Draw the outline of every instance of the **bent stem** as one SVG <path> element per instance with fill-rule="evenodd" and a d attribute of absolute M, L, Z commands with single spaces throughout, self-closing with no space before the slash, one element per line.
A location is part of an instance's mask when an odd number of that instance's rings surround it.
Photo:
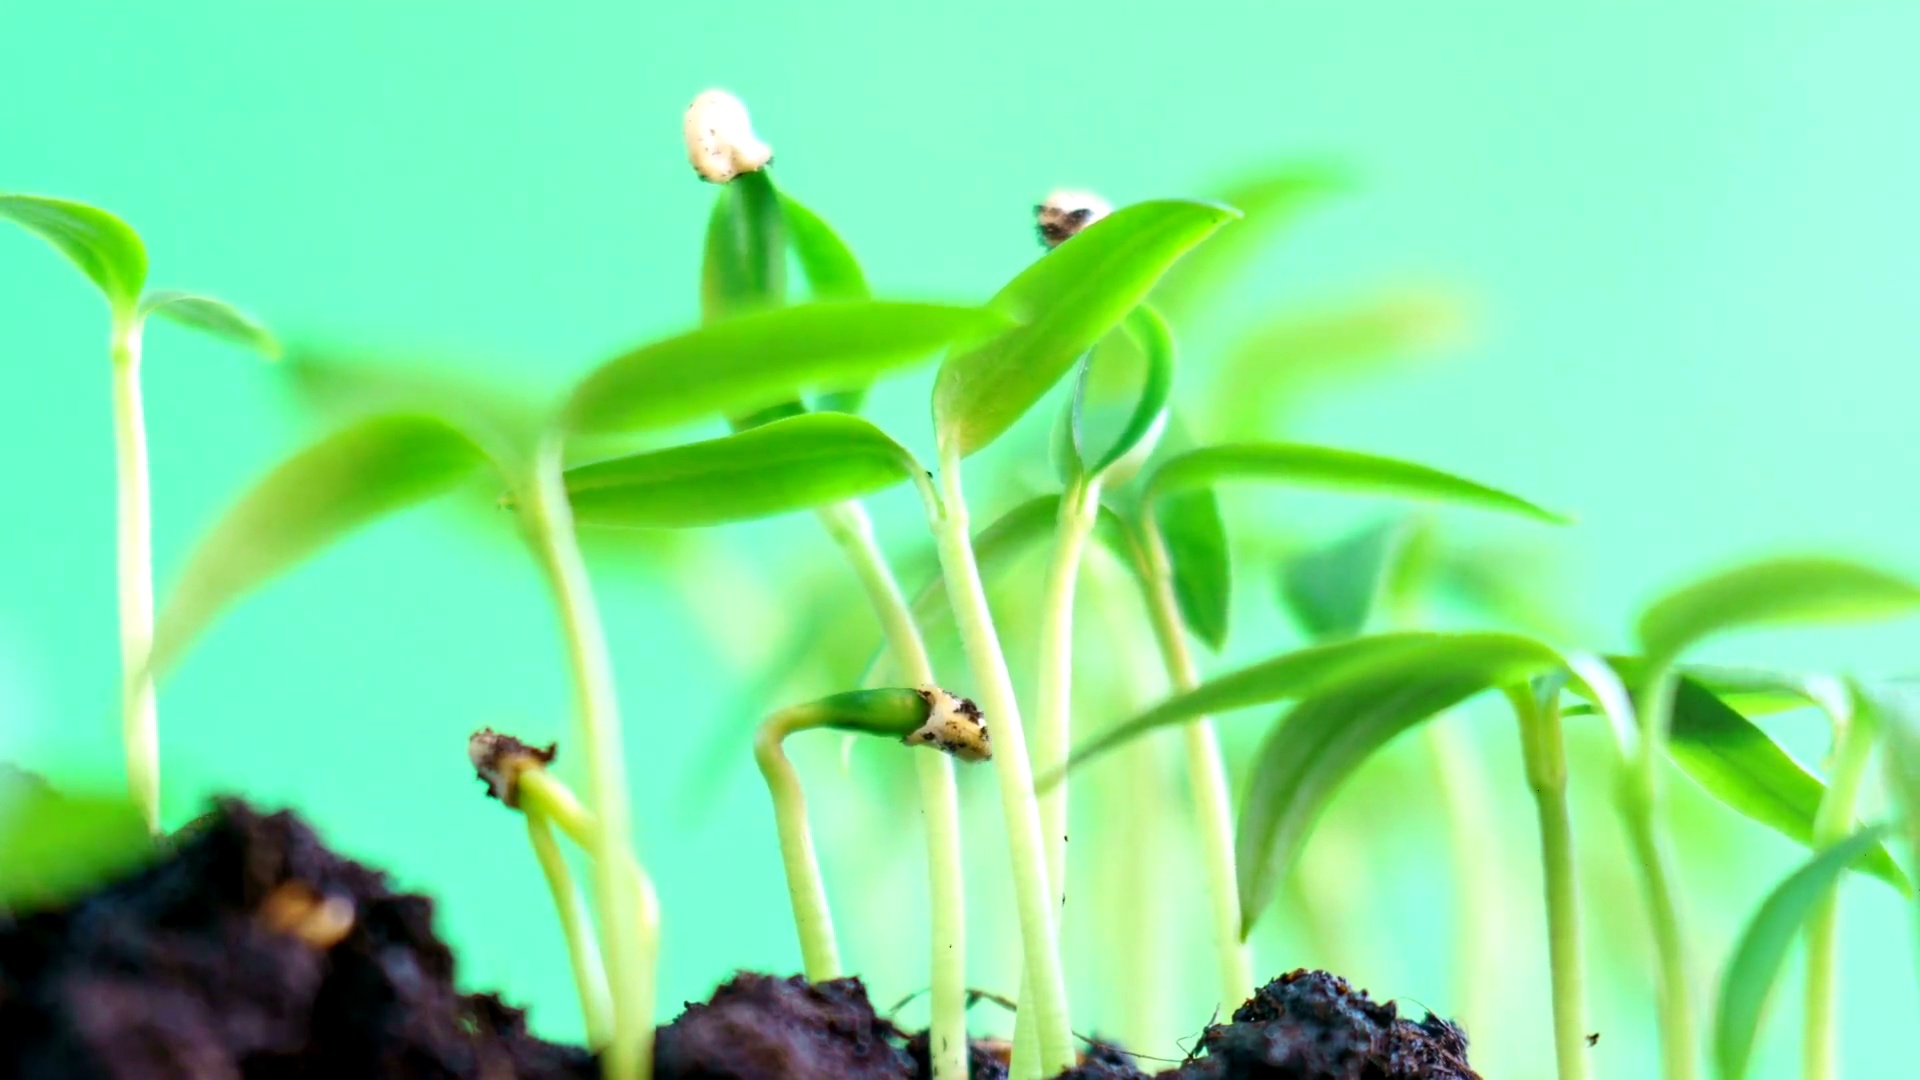
<path fill-rule="evenodd" d="M 1243 939 L 1234 850 L 1233 806 L 1228 779 L 1211 717 L 1202 717 L 1182 726 L 1190 788 L 1194 798 L 1202 861 L 1212 907 L 1213 937 L 1219 974 L 1219 1007 L 1230 1010 L 1252 993 L 1254 981 L 1251 951 Z M 1191 691 L 1201 682 L 1179 614 L 1165 544 L 1146 509 L 1139 528 L 1145 563 L 1144 596 L 1167 670 L 1175 691 Z"/>
<path fill-rule="evenodd" d="M 1540 829 L 1552 992 L 1552 1010 L 1559 1080 L 1585 1080 L 1589 1073 L 1584 1034 L 1587 1014 L 1572 829 L 1567 798 L 1567 771 L 1558 707 L 1558 689 L 1550 702 L 1540 703 L 1526 687 L 1508 691 L 1519 723 L 1526 775 L 1536 803 Z"/>
<path fill-rule="evenodd" d="M 815 714 L 811 706 L 800 706 L 775 712 L 756 732 L 753 752 L 773 802 L 781 852 L 806 978 L 815 984 L 841 977 L 841 965 L 831 916 L 807 819 L 805 801 L 797 773 L 780 745 L 789 732 L 808 726 Z"/>
<path fill-rule="evenodd" d="M 1691 1080 L 1696 1074 L 1696 1035 L 1690 975 L 1678 898 L 1673 879 L 1673 860 L 1660 820 L 1660 768 L 1665 759 L 1675 685 L 1665 660 L 1649 663 L 1650 678 L 1637 703 L 1640 721 L 1638 751 L 1627 768 L 1619 796 L 1633 854 L 1640 867 L 1660 971 L 1659 1002 L 1664 1077 L 1668 1080 Z"/>
<path fill-rule="evenodd" d="M 931 1067 L 935 1080 L 966 1080 L 968 1073 L 968 1043 L 966 1027 L 965 900 L 958 792 L 951 759 L 945 753 L 919 753 L 914 756 L 925 825 L 929 876 L 931 976 L 929 1035 Z M 920 687 L 936 686 L 929 653 L 896 578 L 875 541 L 871 521 L 860 504 L 851 502 L 822 510 L 819 517 L 849 561 L 878 617 L 893 657 L 908 681 Z"/>
<path fill-rule="evenodd" d="M 531 484 L 530 538 L 555 598 L 567 644 L 578 707 L 578 734 L 588 765 L 588 794 L 598 826 L 592 833 L 595 902 L 600 912 L 614 1013 L 613 1034 L 607 1057 L 607 1073 L 616 1080 L 644 1077 L 651 1074 L 654 941 L 643 941 L 643 909 L 652 890 L 636 887 L 645 879 L 631 845 L 630 801 L 618 704 L 604 633 L 575 534 L 562 476 L 563 462 L 558 440 L 550 440 L 538 453 Z"/>
<path fill-rule="evenodd" d="M 116 316 L 110 345 L 116 444 L 117 508 L 117 555 L 122 668 L 122 730 L 129 790 L 150 831 L 157 833 L 160 773 L 155 692 L 148 664 L 153 635 L 154 609 L 151 558 L 151 512 L 148 458 L 140 379 L 142 332 L 139 320 Z"/>
<path fill-rule="evenodd" d="M 1837 1041 L 1838 932 L 1839 924 L 1837 886 L 1826 894 L 1807 922 L 1806 1006 L 1803 1043 L 1803 1075 L 1806 1080 L 1828 1080 L 1836 1075 Z M 1870 710 L 1834 710 L 1829 712 L 1837 734 L 1827 792 L 1817 809 L 1812 840 L 1816 849 L 1823 849 L 1844 840 L 1851 832 L 1858 793 L 1871 756 L 1876 734 Z"/>
<path fill-rule="evenodd" d="M 607 1046 L 612 1032 L 612 1006 L 598 944 L 584 898 L 579 892 L 553 834 L 551 825 L 540 813 L 526 812 L 525 817 L 530 843 L 548 885 L 562 929 L 581 1006 L 589 1045 L 597 1049 Z"/>
<path fill-rule="evenodd" d="M 1022 938 L 1025 986 L 1037 1034 L 1042 1076 L 1059 1074 L 1075 1064 L 1066 993 L 1060 961 L 1039 813 L 1025 734 L 1011 680 L 992 620 L 972 547 L 957 452 L 942 451 L 939 496 L 922 487 L 949 596 L 972 673 L 997 737 L 995 759 L 1009 841 L 1011 871 Z"/>

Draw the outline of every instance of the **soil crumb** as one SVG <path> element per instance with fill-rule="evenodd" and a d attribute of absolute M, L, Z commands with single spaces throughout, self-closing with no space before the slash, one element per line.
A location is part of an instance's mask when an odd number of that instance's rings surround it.
<path fill-rule="evenodd" d="M 707 1003 L 689 1003 L 679 1018 L 659 1031 L 655 1051 L 655 1080 L 758 1080 L 778 1077 L 793 1080 L 910 1080 L 918 1074 L 899 1030 L 876 1014 L 858 977 L 810 984 L 800 976 L 782 978 L 743 972 L 718 988 Z"/>
<path fill-rule="evenodd" d="M 1192 1080 L 1232 1080 L 1270 1077 L 1291 1080 L 1481 1080 L 1466 1062 L 1467 1040 L 1459 1026 L 1430 1014 L 1419 1024 L 1400 1017 L 1393 1002 L 1377 1003 L 1336 975 L 1300 969 L 1272 981 L 1234 1012 L 1231 1023 L 1208 1027 L 1199 1044 L 1203 1056 L 1161 1076 Z"/>

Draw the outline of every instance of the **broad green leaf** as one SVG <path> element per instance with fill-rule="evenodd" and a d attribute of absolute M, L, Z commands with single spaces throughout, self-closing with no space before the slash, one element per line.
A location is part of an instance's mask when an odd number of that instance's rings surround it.
<path fill-rule="evenodd" d="M 1336 693 L 1408 672 L 1468 673 L 1486 685 L 1513 686 L 1560 663 L 1555 651 L 1531 639 L 1500 633 L 1443 633 L 1422 631 L 1383 633 L 1312 646 L 1208 679 L 1190 691 L 1178 693 L 1136 717 L 1113 726 L 1073 751 L 1067 767 L 1072 770 L 1152 730 L 1230 711 Z"/>
<path fill-rule="evenodd" d="M 1558 657 L 1536 643 L 1523 639 L 1487 640 L 1478 647 L 1441 650 L 1386 665 L 1385 669 L 1303 700 L 1268 734 L 1247 782 L 1235 839 L 1243 939 L 1289 872 L 1317 820 L 1340 786 L 1375 752 L 1406 730 L 1486 689 L 1517 685 L 1533 676 L 1557 669 Z"/>
<path fill-rule="evenodd" d="M 1122 325 L 1140 357 L 1140 368 L 1129 377 L 1125 400 L 1125 418 L 1117 433 L 1105 438 L 1098 437 L 1090 415 L 1101 399 L 1093 384 L 1096 377 L 1102 374 L 1101 360 L 1115 356 L 1113 349 L 1097 348 L 1082 368 L 1071 406 L 1071 431 L 1074 451 L 1085 474 L 1105 474 L 1123 459 L 1141 459 L 1150 452 L 1166 422 L 1166 408 L 1172 392 L 1176 359 L 1175 343 L 1166 322 L 1150 305 L 1143 304 L 1129 313 Z M 1125 477 L 1116 476 L 1115 481 L 1124 482 Z"/>
<path fill-rule="evenodd" d="M 863 300 L 871 297 L 871 292 L 860 264 L 850 248 L 822 217 L 783 193 L 782 205 L 789 244 L 806 280 L 812 298 L 818 300 Z M 855 413 L 861 409 L 867 391 L 863 388 L 834 391 L 822 396 L 817 405 L 820 410 Z"/>
<path fill-rule="evenodd" d="M 444 493 L 472 477 L 488 461 L 482 449 L 462 431 L 435 416 L 391 415 L 368 419 L 330 435 L 282 462 L 240 499 L 203 538 L 190 557 L 158 621 L 150 667 L 162 672 L 178 660 L 192 640 L 228 606 L 242 595 L 357 528 L 384 515 Z"/>
<path fill-rule="evenodd" d="M 1683 772 L 1718 802 L 1800 844 L 1810 846 L 1814 839 L 1814 821 L 1827 787 L 1754 724 L 1693 679 L 1681 677 L 1675 689 L 1669 755 Z M 1885 849 L 1876 846 L 1865 852 L 1856 869 L 1881 879 L 1903 893 L 1912 891 L 1907 878 Z"/>
<path fill-rule="evenodd" d="M 704 526 L 759 518 L 858 498 L 914 478 L 924 472 L 910 453 L 869 421 L 840 413 L 819 413 L 781 420 L 734 435 L 568 469 L 564 477 L 576 521 L 581 525 L 657 528 Z"/>
<path fill-rule="evenodd" d="M 1353 185 L 1347 170 L 1328 162 L 1292 162 L 1251 173 L 1225 186 L 1219 200 L 1244 212 L 1246 223 L 1179 264 L 1153 292 L 1158 306 L 1180 319 L 1191 318 L 1216 301 L 1232 280 L 1240 276 L 1250 262 L 1274 237 L 1275 233 L 1291 224 L 1302 210 Z"/>
<path fill-rule="evenodd" d="M 1324 447 L 1284 443 L 1244 443 L 1204 447 L 1167 460 L 1147 480 L 1150 495 L 1166 495 L 1230 481 L 1264 481 L 1323 488 L 1352 493 L 1385 495 L 1513 513 L 1552 523 L 1565 523 L 1565 519 L 1517 496 L 1413 462 Z"/>
<path fill-rule="evenodd" d="M 1239 213 L 1226 206 L 1164 199 L 1126 206 L 1044 255 L 1002 289 L 987 305 L 1019 324 L 989 341 L 953 351 L 941 366 L 934 390 L 933 411 L 942 455 L 968 455 L 991 443 L 1032 407 L 1080 357 L 1135 308 L 1167 269 L 1182 255 Z"/>
<path fill-rule="evenodd" d="M 125 796 L 59 795 L 40 784 L 9 794 L 0 807 L 0 911 L 20 914 L 52 907 L 128 875 L 158 854 L 141 812 Z"/>
<path fill-rule="evenodd" d="M 1224 647 L 1228 631 L 1232 583 L 1231 552 L 1216 492 L 1211 488 L 1192 488 L 1163 498 L 1142 513 L 1154 513 L 1165 549 L 1176 600 L 1183 622 L 1194 635 L 1215 652 Z"/>
<path fill-rule="evenodd" d="M 765 170 L 744 174 L 729 183 L 720 185 L 709 221 L 702 270 L 702 322 L 708 324 L 782 305 L 786 298 L 786 246 L 781 197 Z"/>
<path fill-rule="evenodd" d="M 1639 620 L 1638 633 L 1645 653 L 1663 666 L 1703 639 L 1732 630 L 1802 624 L 1827 624 L 1867 621 L 1907 614 L 1920 607 L 1920 586 L 1870 566 L 1834 558 L 1813 556 L 1781 558 L 1753 563 L 1713 575 L 1671 593 L 1649 607 Z"/>
<path fill-rule="evenodd" d="M 163 289 L 147 294 L 140 300 L 139 311 L 142 318 L 154 315 L 245 347 L 269 358 L 277 358 L 281 351 L 280 344 L 264 325 L 245 313 L 213 297 Z"/>
<path fill-rule="evenodd" d="M 950 342 L 1003 328 L 1005 320 L 983 309 L 883 301 L 830 301 L 810 303 L 746 315 L 635 349 L 596 368 L 575 388 L 563 415 L 569 430 L 586 433 L 635 432 L 665 428 L 717 415 L 739 415 L 795 398 L 804 391 L 846 389 L 916 364 Z"/>
<path fill-rule="evenodd" d="M 1722 976 L 1714 1036 L 1715 1060 L 1721 1080 L 1741 1080 L 1746 1076 L 1761 1018 L 1778 974 L 1807 920 L 1838 883 L 1843 871 L 1868 853 L 1877 849 L 1887 827 L 1876 826 L 1860 830 L 1849 838 L 1816 854 L 1771 892 L 1744 931 Z"/>
<path fill-rule="evenodd" d="M 1340 639 L 1360 634 L 1373 618 L 1399 562 L 1399 553 L 1415 524 L 1410 519 L 1400 518 L 1374 524 L 1328 545 L 1288 559 L 1281 568 L 1280 593 L 1285 606 L 1308 636 L 1317 640 Z"/>
<path fill-rule="evenodd" d="M 0 194 L 0 219 L 12 221 L 45 240 L 83 272 L 103 294 L 116 317 L 127 318 L 135 313 L 148 270 L 144 245 L 132 227 L 111 213 L 76 201 L 21 194 Z"/>

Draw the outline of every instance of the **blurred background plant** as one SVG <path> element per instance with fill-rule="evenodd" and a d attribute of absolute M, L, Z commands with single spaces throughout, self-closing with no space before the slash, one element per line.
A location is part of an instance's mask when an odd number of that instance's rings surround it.
<path fill-rule="evenodd" d="M 1515 625 L 1583 643 L 1625 645 L 1631 612 L 1698 567 L 1780 547 L 1832 546 L 1908 569 L 1920 510 L 1885 497 L 1920 464 L 1902 402 L 1913 375 L 1886 362 L 1920 338 L 1904 289 L 1920 272 L 1909 194 L 1920 181 L 1920 152 L 1896 139 L 1920 14 L 1891 3 L 1763 13 L 1709 5 L 1677 14 L 1484 3 L 1448 11 L 1190 9 L 1191 44 L 1172 43 L 1120 4 L 1051 10 L 1052 32 L 1009 9 L 915 16 L 875 6 L 495 15 L 435 4 L 258 13 L 209 2 L 143 13 L 82 4 L 22 11 L 0 49 L 9 95 L 38 105 L 0 115 L 6 186 L 84 197 L 133 219 L 176 276 L 221 292 L 290 331 L 312 327 L 491 358 L 488 373 L 551 389 L 587 358 L 691 324 L 708 192 L 688 181 L 673 122 L 693 89 L 718 82 L 748 97 L 788 179 L 844 233 L 884 292 L 975 300 L 1037 254 L 1026 209 L 1056 182 L 1094 187 L 1119 204 L 1162 192 L 1245 200 L 1251 183 L 1280 174 L 1313 180 L 1231 275 L 1209 281 L 1198 259 L 1159 295 L 1183 347 L 1176 400 L 1209 439 L 1291 436 L 1427 460 L 1540 498 L 1580 519 L 1557 533 L 1454 513 L 1412 522 L 1371 501 L 1248 493 L 1223 497 L 1238 584 L 1224 666 L 1305 640 L 1279 569 L 1290 556 L 1398 540 L 1428 569 L 1422 625 Z M 581 1030 L 564 950 L 530 853 L 506 843 L 463 764 L 465 734 L 489 722 L 541 741 L 570 730 L 543 597 L 504 528 L 474 529 L 448 506 L 380 526 L 271 589 L 213 633 L 168 690 L 163 823 L 177 826 L 213 791 L 236 790 L 309 812 L 336 843 L 435 893 L 472 985 L 504 985 L 555 1036 Z M 733 966 L 798 971 L 765 798 L 750 781 L 749 730 L 770 708 L 853 686 L 880 649 L 868 610 L 818 532 L 777 521 L 698 533 L 584 535 L 628 700 L 639 829 L 667 921 L 661 1003 L 700 996 Z M 1343 790 L 1254 939 L 1261 973 L 1316 965 L 1466 1021 L 1486 1075 L 1547 1076 L 1551 1056 L 1531 812 L 1508 719 L 1484 701 L 1442 721 L 1460 755 L 1441 767 L 1424 738 L 1401 739 Z M 0 246 L 0 400 L 14 405 L 0 438 L 16 508 L 0 540 L 0 751 L 58 776 L 117 775 L 110 480 L 94 301 L 19 242 Z M 1212 985 L 1204 891 L 1184 821 L 1139 820 L 1126 792 L 1185 784 L 1169 746 L 1098 762 L 1074 789 L 1075 918 L 1066 929 L 1077 1022 L 1173 1058 L 1206 1020 Z M 165 592 L 198 532 L 266 464 L 309 436 L 286 380 L 181 336 L 150 383 L 157 585 Z M 1652 973 L 1636 882 L 1609 805 L 1602 727 L 1567 721 L 1592 968 L 1596 1075 L 1653 1072 Z M 794 745 L 841 922 L 866 926 L 924 902 L 922 857 L 890 813 L 914 791 L 902 756 L 822 739 Z M 1700 974 L 1717 974 L 1745 920 L 1803 850 L 1674 782 L 1672 814 Z M 1883 1076 L 1916 1006 L 1898 898 L 1862 879 L 1845 885 L 1842 1051 L 1850 1076 Z M 1151 652 L 1110 632 L 1145 615 L 1098 553 L 1082 582 L 1075 731 L 1131 715 L 1166 690 Z M 1018 946 L 995 828 L 968 830 L 974 985 L 1015 993 Z M 1713 657 L 1888 674 L 1910 665 L 1910 625 L 1858 634 L 1772 635 L 1715 647 Z M 1054 486 L 1044 406 L 969 474 L 976 524 Z M 1440 769 L 1485 777 L 1482 910 L 1457 911 Z M 992 595 L 1021 692 L 1031 692 L 1044 543 L 996 575 Z M 848 934 L 845 959 L 886 1003 L 924 984 L 921 951 Z M 872 500 L 910 591 L 934 572 L 909 491 Z M 925 381 L 880 388 L 870 409 L 924 457 Z M 1828 751 L 1819 715 L 1801 709 L 1764 724 L 1810 766 Z M 1796 1075 L 1797 1024 L 1766 1026 L 1754 1075 Z M 1110 993 L 1112 970 L 1139 971 L 1165 1004 L 1151 1013 Z M 969 822 L 997 816 L 990 775 L 961 770 Z M 1259 724 L 1220 725 L 1236 769 L 1250 760 Z M 964 671 L 950 629 L 930 627 L 938 670 Z M 313 743 L 383 749 L 345 773 Z M 505 921 L 526 932 L 513 948 L 488 932 Z"/>

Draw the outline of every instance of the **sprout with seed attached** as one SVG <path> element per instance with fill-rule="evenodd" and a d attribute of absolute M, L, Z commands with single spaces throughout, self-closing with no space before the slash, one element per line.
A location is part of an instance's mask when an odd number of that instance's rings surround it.
<path fill-rule="evenodd" d="M 1111 213 L 1112 207 L 1106 200 L 1090 192 L 1070 190 L 1057 190 L 1034 208 L 1039 238 L 1048 249 L 1054 248 Z"/>
<path fill-rule="evenodd" d="M 741 174 L 756 172 L 768 165 L 772 158 L 772 149 L 755 135 L 747 109 L 741 100 L 725 90 L 709 89 L 696 97 L 685 113 L 684 130 L 689 159 L 697 173 L 706 181 L 725 184 Z"/>

